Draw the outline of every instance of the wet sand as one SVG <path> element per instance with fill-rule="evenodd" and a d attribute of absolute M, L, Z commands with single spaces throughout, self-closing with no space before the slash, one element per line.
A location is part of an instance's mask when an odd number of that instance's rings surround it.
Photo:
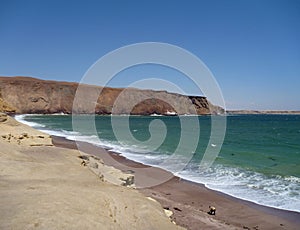
<path fill-rule="evenodd" d="M 171 173 L 159 168 L 147 166 L 130 160 L 115 153 L 88 143 L 71 141 L 64 138 L 53 136 L 53 144 L 60 147 L 76 149 L 78 148 L 82 151 L 96 156 L 102 159 L 106 165 L 109 165 L 128 173 L 133 173 L 135 177 L 135 183 L 140 192 L 159 201 L 164 208 L 173 212 L 172 219 L 179 225 L 191 229 L 299 229 L 300 223 L 300 213 L 296 212 L 282 210 L 263 206 L 229 196 L 225 194 L 208 189 L 203 185 L 187 181 L 174 176 Z M 207 214 L 209 205 L 215 206 L 217 211 L 215 216 Z M 166 181 L 163 183 L 158 183 L 161 181 Z"/>

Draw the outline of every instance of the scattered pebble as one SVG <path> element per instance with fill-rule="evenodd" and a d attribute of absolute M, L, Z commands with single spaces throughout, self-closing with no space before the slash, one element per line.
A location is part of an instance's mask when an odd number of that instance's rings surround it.
<path fill-rule="evenodd" d="M 174 210 L 179 211 L 181 212 L 182 210 L 176 207 L 174 207 Z"/>

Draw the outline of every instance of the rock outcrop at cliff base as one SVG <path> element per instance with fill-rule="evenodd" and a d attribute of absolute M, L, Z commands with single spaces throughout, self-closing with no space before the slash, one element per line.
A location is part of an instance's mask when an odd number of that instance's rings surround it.
<path fill-rule="evenodd" d="M 16 109 L 14 108 L 6 102 L 4 101 L 2 97 L 1 90 L 0 91 L 0 112 L 4 112 L 9 114 L 17 112 L 16 111 Z"/>
<path fill-rule="evenodd" d="M 85 85 L 80 85 L 77 83 L 52 81 L 48 81 L 27 77 L 0 77 L 0 111 L 9 113 L 26 114 L 43 114 L 64 113 L 69 114 L 73 113 L 90 114 L 94 113 L 99 114 L 121 114 L 144 115 L 156 114 L 167 115 L 197 114 L 202 115 L 224 113 L 223 109 L 208 102 L 206 98 L 201 96 L 187 96 L 164 91 L 144 90 L 129 88 L 124 89 L 120 88 L 114 88 Z M 77 92 L 78 86 L 80 90 Z"/>

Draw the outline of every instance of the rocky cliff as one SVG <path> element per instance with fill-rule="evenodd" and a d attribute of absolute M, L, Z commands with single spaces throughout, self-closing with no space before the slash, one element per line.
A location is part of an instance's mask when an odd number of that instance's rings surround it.
<path fill-rule="evenodd" d="M 0 111 L 22 114 L 26 113 L 30 114 L 35 113 L 45 113 L 49 114 L 56 113 L 79 113 L 114 114 L 133 114 L 138 115 L 161 114 L 165 115 L 184 114 L 210 114 L 223 113 L 223 109 L 219 107 L 211 105 L 205 97 L 197 96 L 187 96 L 164 91 L 142 90 L 127 88 L 128 89 L 102 87 L 86 85 L 80 86 L 80 90 L 75 99 L 76 92 L 78 87 L 78 83 L 48 81 L 27 77 L 0 77 Z"/>

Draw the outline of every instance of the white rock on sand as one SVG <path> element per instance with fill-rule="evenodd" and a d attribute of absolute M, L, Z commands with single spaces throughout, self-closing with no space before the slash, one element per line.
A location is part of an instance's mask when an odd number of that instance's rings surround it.
<path fill-rule="evenodd" d="M 164 212 L 160 204 L 148 199 L 135 190 L 124 186 L 118 186 L 105 182 L 107 175 L 117 175 L 112 180 L 117 184 L 130 185 L 130 174 L 122 176 L 118 170 L 106 171 L 106 167 L 102 164 L 100 159 L 89 159 L 90 168 L 97 169 L 96 174 L 91 172 L 88 168 L 81 165 L 80 152 L 52 146 L 51 138 L 47 135 L 17 122 L 6 115 L 0 114 L 0 229 L 127 229 L 182 229 L 171 222 Z M 104 179 L 98 176 L 100 174 L 104 175 Z"/>
<path fill-rule="evenodd" d="M 82 160 L 81 165 L 89 167 L 91 171 L 95 173 L 101 180 L 106 181 L 113 184 L 118 185 L 130 187 L 135 187 L 134 182 L 134 175 L 122 172 L 122 171 L 113 167 L 105 165 L 103 161 L 95 156 L 93 156 L 86 154 L 82 153 L 82 154 L 79 158 L 83 159 Z"/>

